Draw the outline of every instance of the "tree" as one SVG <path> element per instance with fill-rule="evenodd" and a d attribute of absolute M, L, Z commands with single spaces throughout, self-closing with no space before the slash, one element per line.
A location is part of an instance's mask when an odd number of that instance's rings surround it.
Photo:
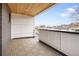
<path fill-rule="evenodd" d="M 79 7 L 75 7 L 73 8 L 74 12 L 71 12 L 69 17 L 76 22 L 78 22 L 79 20 Z"/>

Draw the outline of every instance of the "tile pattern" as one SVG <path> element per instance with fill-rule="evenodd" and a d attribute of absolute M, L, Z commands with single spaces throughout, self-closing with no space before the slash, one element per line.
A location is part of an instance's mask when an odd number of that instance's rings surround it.
<path fill-rule="evenodd" d="M 27 38 L 23 39 L 17 39 L 11 40 L 8 47 L 7 54 L 9 56 L 61 56 L 61 54 L 60 54 L 49 47 L 40 42 L 39 41 L 38 39 L 30 38 Z"/>

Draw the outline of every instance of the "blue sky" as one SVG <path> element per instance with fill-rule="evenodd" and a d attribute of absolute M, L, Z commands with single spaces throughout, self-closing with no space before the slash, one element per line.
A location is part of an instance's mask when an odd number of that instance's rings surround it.
<path fill-rule="evenodd" d="M 65 11 L 68 10 L 73 11 L 72 7 L 73 8 L 74 7 L 78 7 L 79 5 L 79 3 L 60 3 L 62 4 L 57 4 L 57 5 L 53 7 L 53 6 L 42 12 L 35 17 L 35 26 L 42 25 L 52 26 L 64 24 L 68 24 L 72 22 L 73 20 L 66 15 L 64 14 L 66 14 Z"/>

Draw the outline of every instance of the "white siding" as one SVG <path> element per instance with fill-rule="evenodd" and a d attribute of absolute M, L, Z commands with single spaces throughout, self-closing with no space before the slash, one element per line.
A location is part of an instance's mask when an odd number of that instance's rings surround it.
<path fill-rule="evenodd" d="M 79 34 L 66 33 L 61 33 L 61 37 L 62 35 L 61 40 L 61 51 L 68 55 L 79 56 L 79 45 L 78 47 L 79 43 Z"/>
<path fill-rule="evenodd" d="M 59 50 L 61 49 L 60 44 L 60 39 L 61 41 L 60 36 L 60 32 L 48 31 L 48 42 L 50 46 L 54 47 Z"/>
<path fill-rule="evenodd" d="M 59 50 L 61 49 L 60 44 L 60 32 L 48 31 L 43 30 L 39 30 L 39 39 L 44 42 L 53 47 L 54 47 Z"/>
<path fill-rule="evenodd" d="M 33 36 L 33 31 L 34 21 L 34 17 L 32 17 L 24 15 L 16 14 L 12 13 L 11 16 L 11 38 L 25 37 L 28 37 Z"/>
<path fill-rule="evenodd" d="M 53 47 L 62 52 L 70 56 L 79 56 L 79 45 L 78 47 L 79 43 L 79 34 L 71 33 L 60 32 L 62 31 L 59 32 L 51 31 L 40 30 L 39 33 L 39 39 L 45 43 L 51 46 L 52 47 Z"/>

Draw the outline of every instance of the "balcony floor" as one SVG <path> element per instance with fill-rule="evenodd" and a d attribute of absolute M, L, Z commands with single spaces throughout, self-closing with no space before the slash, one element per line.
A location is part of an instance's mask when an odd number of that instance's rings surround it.
<path fill-rule="evenodd" d="M 9 42 L 9 47 L 7 48 L 9 48 L 7 52 L 8 52 L 7 55 L 12 56 L 61 56 L 61 54 L 59 54 L 59 53 L 55 51 L 51 48 L 46 45 L 45 45 L 42 43 L 37 40 L 39 39 L 28 38 L 24 38 L 26 39 L 17 39 L 11 40 L 10 44 Z"/>

